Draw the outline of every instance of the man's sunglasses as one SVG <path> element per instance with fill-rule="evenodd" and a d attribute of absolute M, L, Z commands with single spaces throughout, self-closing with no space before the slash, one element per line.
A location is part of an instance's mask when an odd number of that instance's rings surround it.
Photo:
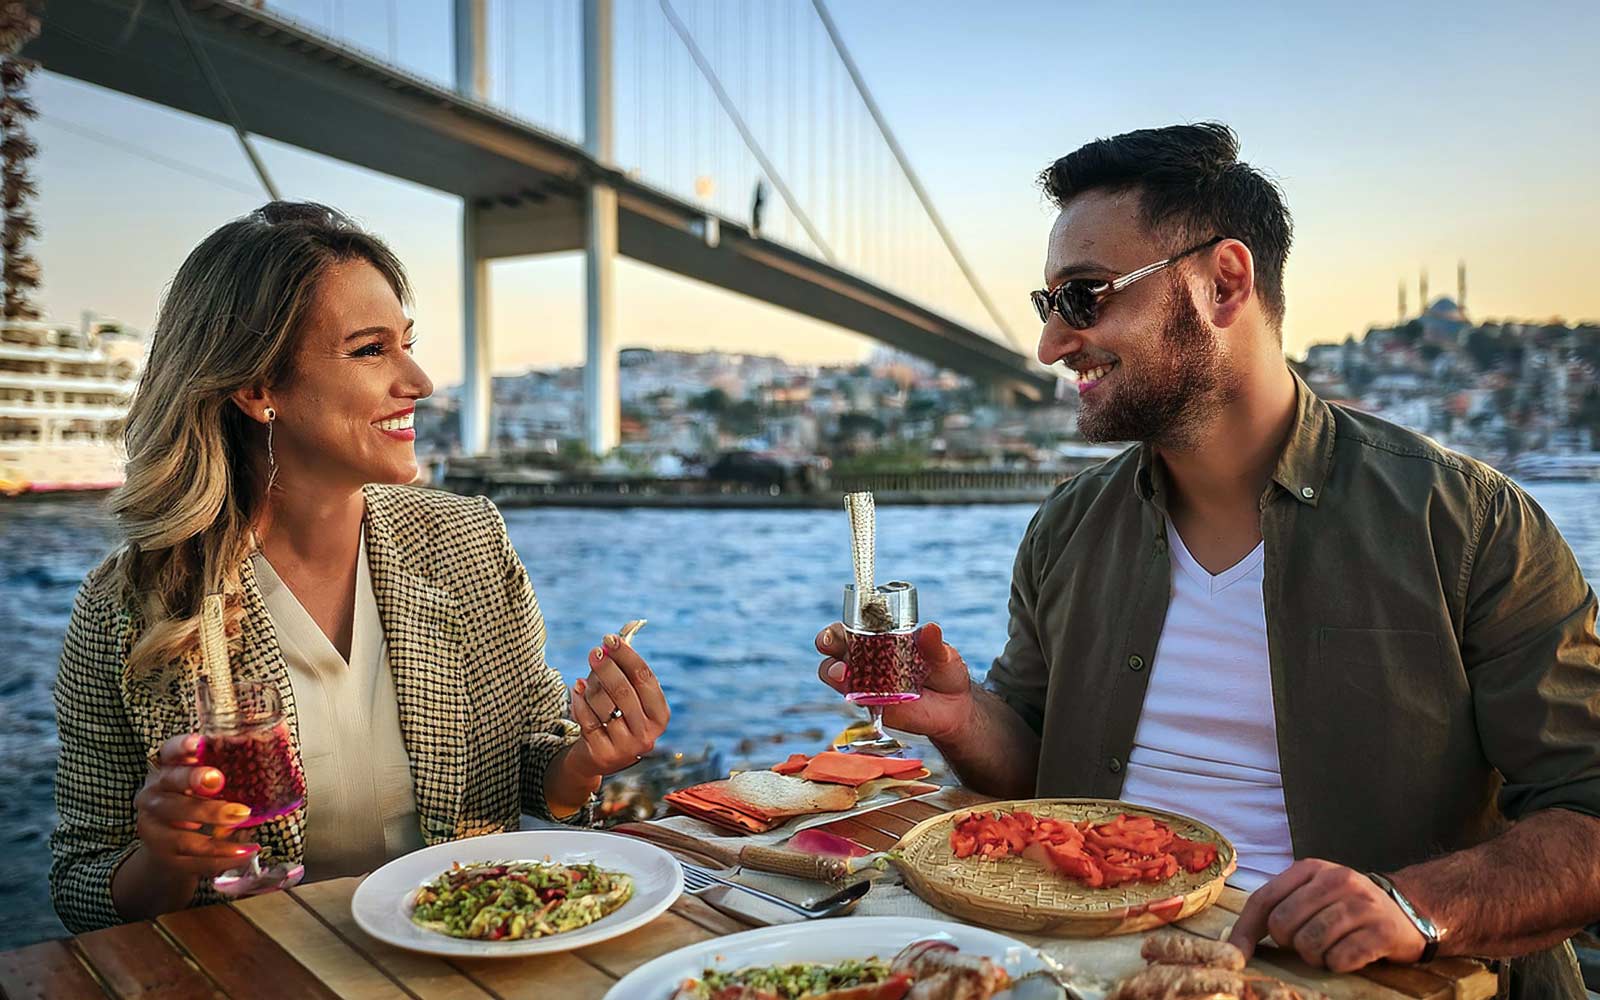
<path fill-rule="evenodd" d="M 1032 291 L 1030 295 L 1034 307 L 1042 322 L 1048 322 L 1051 312 L 1057 312 L 1074 329 L 1083 330 L 1092 327 L 1097 320 L 1101 301 L 1108 296 L 1125 289 L 1136 282 L 1169 266 L 1185 257 L 1209 248 L 1226 238 L 1217 236 L 1166 259 L 1145 266 L 1110 280 L 1079 278 L 1066 280 L 1053 289 Z"/>

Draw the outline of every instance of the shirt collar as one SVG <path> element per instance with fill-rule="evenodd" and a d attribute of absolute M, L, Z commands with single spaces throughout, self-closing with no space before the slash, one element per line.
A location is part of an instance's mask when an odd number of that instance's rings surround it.
<path fill-rule="evenodd" d="M 1292 369 L 1296 396 L 1296 413 L 1294 425 L 1273 473 L 1272 481 L 1295 499 L 1308 506 L 1317 507 L 1333 460 L 1335 427 L 1331 410 Z M 1165 511 L 1165 501 L 1156 499 L 1166 494 L 1165 470 L 1157 461 L 1154 445 L 1146 443 L 1140 446 L 1139 462 L 1134 480 L 1134 492 L 1142 501 L 1155 503 Z"/>
<path fill-rule="evenodd" d="M 1331 410 L 1292 369 L 1296 392 L 1296 422 L 1274 471 L 1273 480 L 1290 495 L 1304 504 L 1315 507 L 1320 500 L 1333 461 L 1335 438 L 1335 424 Z"/>

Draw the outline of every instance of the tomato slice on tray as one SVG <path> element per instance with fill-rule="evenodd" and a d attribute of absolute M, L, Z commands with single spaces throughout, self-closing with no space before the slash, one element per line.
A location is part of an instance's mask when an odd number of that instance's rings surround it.
<path fill-rule="evenodd" d="M 1160 883 L 1182 871 L 1200 872 L 1214 862 L 1218 854 L 1215 845 L 1188 840 L 1175 834 L 1169 826 L 1151 817 L 1122 814 L 1102 823 L 1066 821 L 1020 812 L 973 812 L 957 820 L 950 831 L 951 848 L 956 857 L 998 860 L 1013 856 L 1027 857 L 1062 875 L 1079 881 L 1090 888 L 1113 887 L 1136 882 Z"/>

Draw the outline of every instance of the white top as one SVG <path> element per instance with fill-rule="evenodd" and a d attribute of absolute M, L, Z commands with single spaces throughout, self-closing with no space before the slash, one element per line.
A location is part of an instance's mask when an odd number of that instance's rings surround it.
<path fill-rule="evenodd" d="M 1262 543 L 1235 565 L 1214 577 L 1193 558 L 1170 520 L 1167 527 L 1173 566 L 1171 602 L 1157 647 L 1121 795 L 1125 800 L 1194 816 L 1208 822 L 1232 841 L 1238 852 L 1238 870 L 1229 883 L 1250 892 L 1291 865 L 1293 857 L 1280 774 L 1263 596 L 1264 548 Z"/>
<path fill-rule="evenodd" d="M 287 664 L 295 705 L 307 791 L 304 854 L 307 881 L 363 874 L 400 855 L 424 846 L 417 814 L 409 760 L 401 734 L 398 705 L 383 627 L 372 590 L 364 531 L 359 550 L 350 661 L 346 661 L 259 551 L 252 558 L 257 580 Z"/>

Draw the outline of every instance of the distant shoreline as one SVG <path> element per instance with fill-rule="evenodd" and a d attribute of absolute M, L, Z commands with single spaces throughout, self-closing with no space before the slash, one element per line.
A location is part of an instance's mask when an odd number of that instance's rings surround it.
<path fill-rule="evenodd" d="M 685 496 L 672 495 L 612 494 L 571 495 L 567 494 L 498 496 L 487 493 L 498 506 L 509 508 L 555 507 L 564 508 L 621 509 L 633 508 L 694 510 L 765 509 L 834 509 L 840 505 L 840 494 L 822 493 L 764 495 L 755 493 L 722 495 L 712 494 Z M 883 492 L 873 494 L 877 506 L 967 506 L 1041 503 L 1049 493 L 1031 490 L 1006 491 L 953 491 L 901 493 Z"/>

